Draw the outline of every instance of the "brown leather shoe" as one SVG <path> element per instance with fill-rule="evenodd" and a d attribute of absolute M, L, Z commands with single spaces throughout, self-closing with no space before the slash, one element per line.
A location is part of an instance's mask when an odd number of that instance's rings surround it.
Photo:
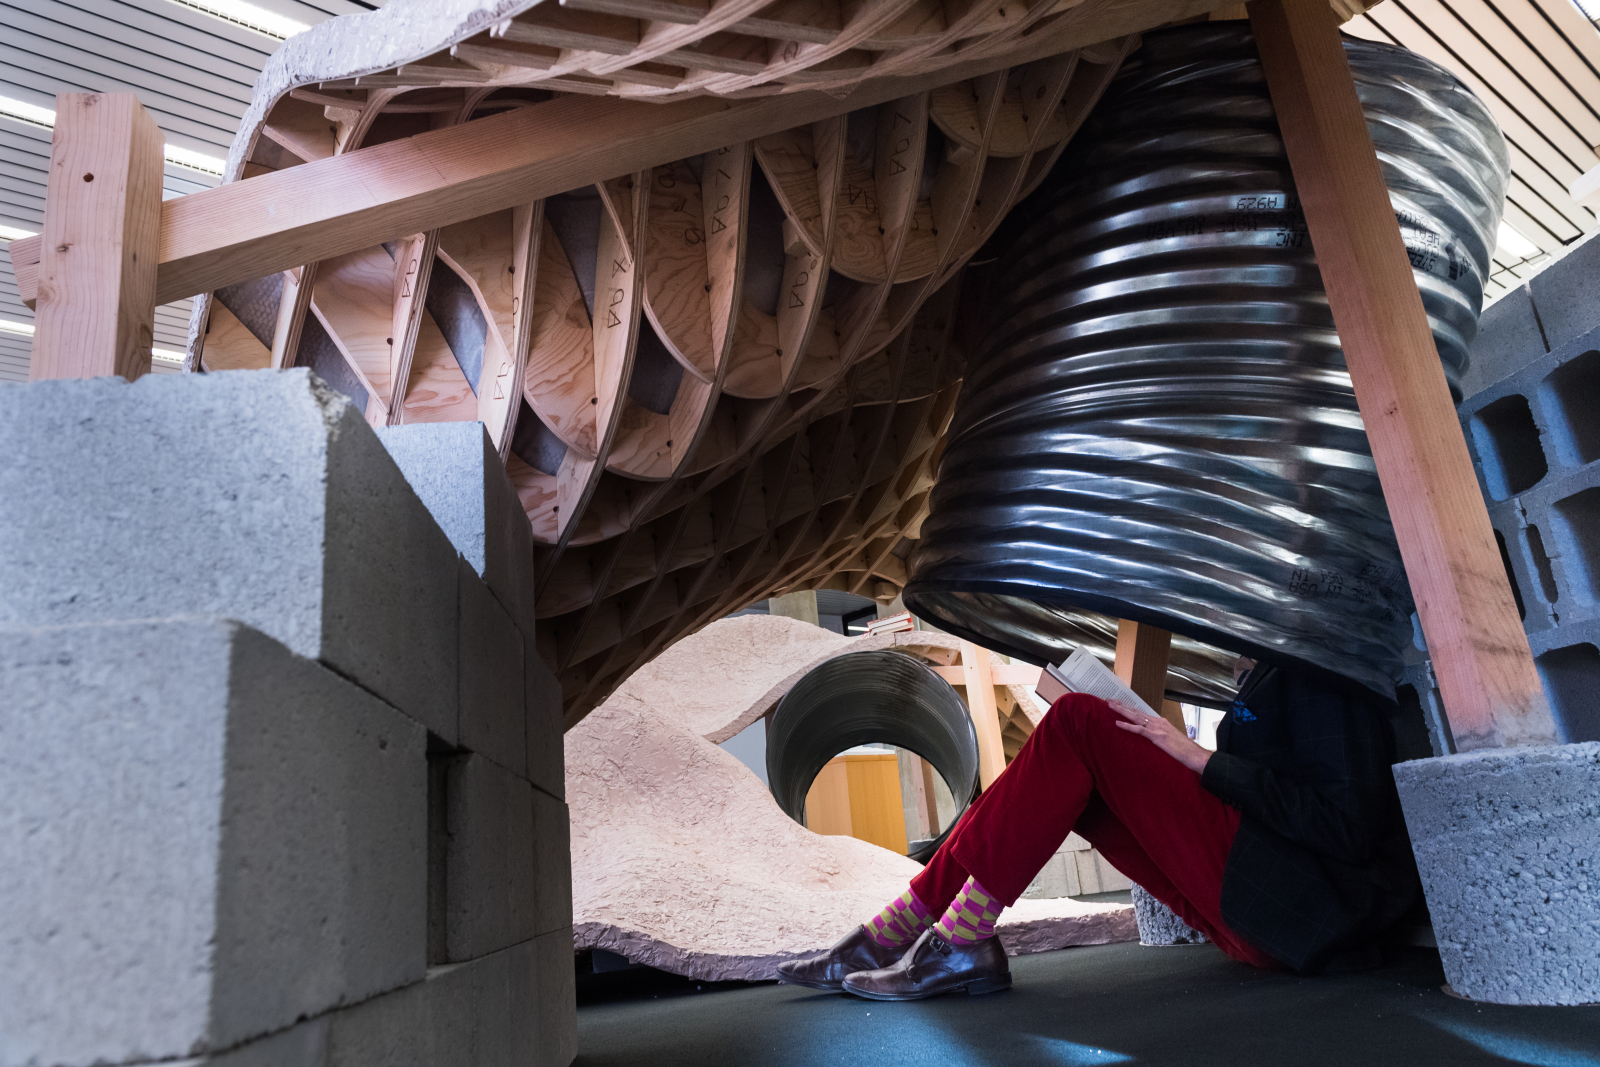
<path fill-rule="evenodd" d="M 886 968 L 851 974 L 843 981 L 843 991 L 866 998 L 889 1001 L 905 1001 L 923 999 L 963 990 L 972 995 L 1008 989 L 1012 983 L 1007 957 L 997 937 L 991 937 L 966 945 L 947 942 L 930 929 L 925 931 L 899 961 Z"/>
<path fill-rule="evenodd" d="M 780 982 L 833 991 L 841 990 L 844 977 L 858 971 L 872 971 L 891 964 L 905 949 L 885 948 L 877 943 L 861 925 L 826 953 L 805 959 L 786 961 L 777 967 Z"/>

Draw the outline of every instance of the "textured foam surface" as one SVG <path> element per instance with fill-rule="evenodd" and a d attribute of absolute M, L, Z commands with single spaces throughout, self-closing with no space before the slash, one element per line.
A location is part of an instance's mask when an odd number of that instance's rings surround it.
<path fill-rule="evenodd" d="M 768 616 L 747 616 L 712 624 L 697 641 L 683 641 L 661 656 L 648 678 L 637 675 L 566 735 L 566 797 L 571 808 L 575 939 L 579 948 L 599 947 L 663 970 L 705 979 L 771 978 L 778 962 L 824 950 L 902 891 L 920 866 L 905 857 L 850 837 L 817 835 L 787 818 L 755 774 L 697 730 L 718 719 L 700 693 L 676 705 L 681 687 L 715 688 L 719 670 L 757 669 L 765 660 L 764 630 L 784 649 L 800 622 Z M 1136 937 L 1131 907 L 1060 899 L 1021 901 L 1002 915 L 998 933 L 1012 954 Z M 744 682 L 728 682 L 730 692 L 768 694 L 775 685 Z M 734 706 L 711 737 L 734 731 L 745 710 Z M 921 632 L 891 636 L 920 641 L 955 639 Z M 845 648 L 879 646 L 869 640 L 845 641 Z"/>

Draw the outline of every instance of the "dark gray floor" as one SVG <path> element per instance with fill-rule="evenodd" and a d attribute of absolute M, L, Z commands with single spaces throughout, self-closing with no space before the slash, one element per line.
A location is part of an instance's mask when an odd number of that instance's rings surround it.
<path fill-rule="evenodd" d="M 912 1004 L 879 1003 L 772 984 L 711 986 L 639 971 L 589 976 L 580 988 L 578 1065 L 582 1067 L 704 1065 L 894 1067 L 1143 1064 L 1323 1067 L 1501 1064 L 1516 1063 L 1555 1067 L 1600 1067 L 1600 1008 L 1511 1008 L 1471 1004 L 1444 995 L 1437 953 L 1423 949 L 1399 949 L 1388 967 L 1364 974 L 1310 979 L 1260 971 L 1232 962 L 1211 946 L 1156 949 L 1122 944 L 1073 949 L 1013 959 L 1014 989 L 977 998 L 958 995 Z"/>

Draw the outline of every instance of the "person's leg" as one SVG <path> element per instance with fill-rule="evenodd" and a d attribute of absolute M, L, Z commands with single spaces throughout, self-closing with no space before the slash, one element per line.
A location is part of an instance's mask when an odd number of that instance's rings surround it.
<path fill-rule="evenodd" d="M 1271 969 L 1281 965 L 1241 938 L 1220 921 L 1220 906 L 1197 907 L 1177 886 L 1131 831 L 1109 808 L 1102 797 L 1097 794 L 1077 824 L 1076 832 L 1090 842 L 1108 863 L 1170 908 L 1191 927 L 1202 933 L 1232 958 L 1255 966 Z M 1208 882 L 1196 893 L 1209 902 L 1220 897 L 1220 874 L 1215 891 Z M 1194 880 L 1186 877 L 1184 881 L 1189 884 Z"/>
<path fill-rule="evenodd" d="M 1234 958 L 1258 967 L 1275 968 L 1281 965 L 1226 926 L 1221 910 L 1221 888 L 1226 865 L 1241 815 L 1201 786 L 1199 776 L 1139 736 L 1116 727 L 1120 717 L 1103 702 L 1077 704 L 1056 719 L 1055 729 L 1064 734 L 1096 782 L 1096 794 L 1075 828 L 1117 869 L 1136 882 Z"/>
<path fill-rule="evenodd" d="M 1014 761 L 985 794 L 982 809 L 974 808 L 946 844 L 954 861 L 1009 907 L 1021 894 L 1069 831 L 1075 828 L 1112 863 L 1235 957 L 1260 966 L 1274 963 L 1225 927 L 1220 906 L 1222 877 L 1240 814 L 1200 786 L 1200 777 L 1143 738 L 1116 727 L 1121 718 L 1102 700 L 1073 693 L 1056 702 Z"/>

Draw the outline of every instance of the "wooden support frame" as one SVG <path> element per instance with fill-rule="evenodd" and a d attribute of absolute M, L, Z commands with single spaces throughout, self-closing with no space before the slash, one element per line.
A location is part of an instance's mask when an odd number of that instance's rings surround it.
<path fill-rule="evenodd" d="M 1090 16 L 1062 21 L 1008 46 L 925 74 L 864 80 L 841 95 L 817 91 L 734 100 L 706 96 L 655 105 L 626 99 L 572 95 L 306 163 L 164 202 L 161 212 L 160 266 L 154 303 L 164 303 L 454 223 L 681 158 L 920 93 L 1138 31 L 1147 21 L 1133 8 L 1109 7 Z M 36 298 L 39 257 L 38 237 L 11 243 L 19 291 L 29 305 Z M 1193 0 L 1194 12 L 1204 11 L 1204 2 Z"/>
<path fill-rule="evenodd" d="M 1250 19 L 1305 217 L 1458 750 L 1556 741 L 1553 718 L 1529 650 L 1348 65 L 1330 8 L 1316 0 L 1251 0 Z"/>
<path fill-rule="evenodd" d="M 989 651 L 963 639 L 960 644 L 960 666 L 968 705 L 977 736 L 979 752 L 979 775 L 982 788 L 987 789 L 1005 769 L 1005 757 Z"/>
<path fill-rule="evenodd" d="M 1171 632 L 1151 625 L 1124 619 L 1119 621 L 1113 672 L 1147 704 L 1180 729 L 1185 729 L 1180 706 L 1165 699 L 1172 636 Z"/>
<path fill-rule="evenodd" d="M 148 372 L 151 366 L 164 159 L 164 136 L 133 94 L 68 94 L 58 96 L 43 231 L 38 239 L 38 279 L 30 380 L 119 375 L 131 381 Z"/>

